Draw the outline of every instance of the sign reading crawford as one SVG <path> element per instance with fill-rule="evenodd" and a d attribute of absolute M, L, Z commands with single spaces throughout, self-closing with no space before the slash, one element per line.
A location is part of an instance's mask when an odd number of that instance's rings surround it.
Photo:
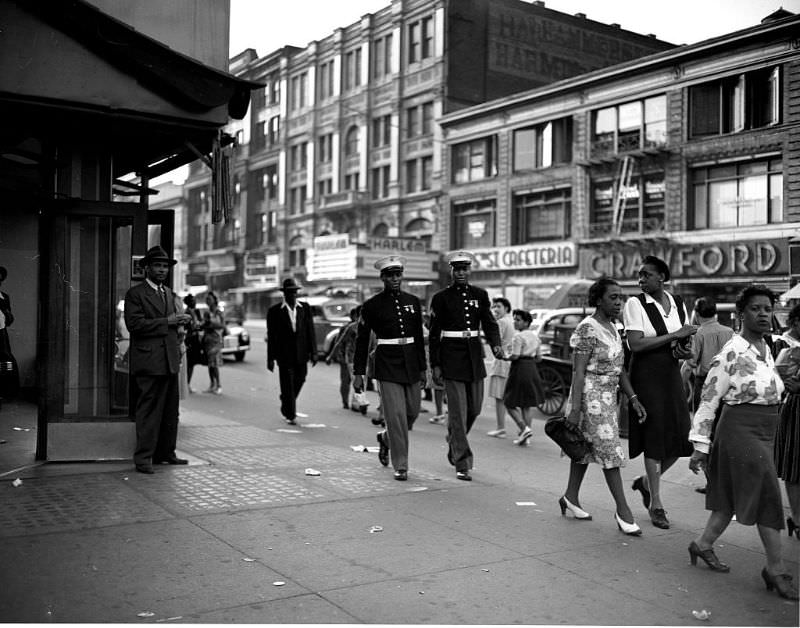
<path fill-rule="evenodd" d="M 540 243 L 488 249 L 476 249 L 472 250 L 478 260 L 478 267 L 474 270 L 517 270 L 568 267 L 577 265 L 577 254 L 576 245 L 572 242 L 544 242 Z"/>
<path fill-rule="evenodd" d="M 783 240 L 756 240 L 698 244 L 669 244 L 646 250 L 621 248 L 609 250 L 599 249 L 581 250 L 581 269 L 587 277 L 609 276 L 623 279 L 635 277 L 643 257 L 651 254 L 661 258 L 668 264 L 673 275 L 678 278 L 742 276 L 783 275 L 788 273 L 788 243 Z"/>

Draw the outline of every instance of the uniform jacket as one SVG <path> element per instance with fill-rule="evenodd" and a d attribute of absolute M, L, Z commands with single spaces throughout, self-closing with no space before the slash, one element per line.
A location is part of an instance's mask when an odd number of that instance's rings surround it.
<path fill-rule="evenodd" d="M 489 345 L 495 347 L 501 344 L 498 325 L 492 313 L 488 294 L 484 289 L 468 284 L 462 286 L 453 284 L 434 295 L 431 302 L 431 321 L 429 342 L 431 366 L 441 368 L 443 378 L 461 381 L 476 381 L 485 377 L 484 352 L 482 341 L 479 336 L 466 338 L 441 338 L 441 331 L 483 330 Z"/>
<path fill-rule="evenodd" d="M 311 308 L 306 302 L 296 301 L 296 332 L 292 328 L 291 321 L 283 301 L 270 307 L 267 313 L 267 360 L 276 362 L 280 367 L 291 368 L 307 362 L 316 358 L 316 345 Z"/>
<path fill-rule="evenodd" d="M 371 331 L 379 339 L 410 337 L 414 339 L 414 343 L 401 345 L 377 345 L 375 352 L 373 377 L 379 380 L 404 384 L 409 384 L 421 381 L 427 369 L 422 324 L 422 313 L 420 301 L 416 296 L 402 291 L 395 294 L 390 291 L 385 290 L 363 303 L 358 327 L 354 360 L 354 375 L 365 375 L 369 351 Z"/>
<path fill-rule="evenodd" d="M 175 313 L 173 292 L 165 286 L 165 301 L 145 280 L 129 289 L 125 296 L 124 309 L 125 323 L 130 334 L 130 344 L 129 353 L 132 372 L 136 376 L 178 374 L 180 365 L 180 356 L 177 325 L 168 326 L 167 317 Z"/>

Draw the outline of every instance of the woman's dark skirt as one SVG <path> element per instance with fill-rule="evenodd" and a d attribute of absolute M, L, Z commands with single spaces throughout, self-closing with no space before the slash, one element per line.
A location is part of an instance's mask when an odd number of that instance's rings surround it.
<path fill-rule="evenodd" d="M 773 459 L 773 445 L 778 417 L 778 406 L 769 406 L 750 404 L 724 405 L 714 434 L 708 465 L 708 483 L 706 497 L 706 509 L 736 515 L 737 522 L 744 525 L 758 524 L 779 530 L 783 529 L 783 511 L 780 488 Z"/>
<path fill-rule="evenodd" d="M 685 392 L 681 378 L 678 361 L 672 356 L 667 346 L 653 351 L 633 354 L 629 375 L 632 386 L 647 414 L 646 422 L 640 424 L 636 421 L 629 421 L 629 455 L 632 460 L 643 452 L 646 458 L 657 460 L 690 456 L 694 450 L 688 439 L 690 428 L 690 416 Z M 636 416 L 635 412 L 628 411 L 630 417 Z"/>
<path fill-rule="evenodd" d="M 522 408 L 535 407 L 545 399 L 543 388 L 536 363 L 533 357 L 522 357 L 512 362 L 503 398 L 504 406 L 511 408 Z"/>
<path fill-rule="evenodd" d="M 780 409 L 778 425 L 774 445 L 774 460 L 778 476 L 789 483 L 800 483 L 800 394 L 789 394 L 786 398 Z"/>

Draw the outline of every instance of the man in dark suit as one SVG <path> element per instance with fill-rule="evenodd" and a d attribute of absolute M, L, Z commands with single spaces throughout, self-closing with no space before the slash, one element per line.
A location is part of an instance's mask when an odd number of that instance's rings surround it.
<path fill-rule="evenodd" d="M 267 368 L 272 373 L 277 362 L 279 370 L 281 413 L 290 425 L 296 425 L 296 401 L 307 375 L 307 363 L 316 364 L 316 345 L 311 308 L 307 303 L 297 301 L 297 294 L 300 288 L 294 278 L 287 278 L 282 283 L 283 301 L 269 308 L 267 315 Z"/>
<path fill-rule="evenodd" d="M 473 455 L 466 437 L 481 410 L 484 390 L 483 381 L 486 375 L 483 346 L 480 336 L 481 326 L 495 357 L 502 357 L 502 352 L 498 326 L 492 311 L 487 291 L 467 283 L 475 255 L 467 251 L 457 251 L 446 256 L 451 268 L 453 283 L 433 296 L 430 309 L 431 321 L 429 340 L 430 360 L 435 381 L 444 383 L 448 404 L 447 441 L 449 446 L 448 459 L 455 467 L 457 479 L 468 481 L 472 479 L 469 472 L 473 465 Z"/>
<path fill-rule="evenodd" d="M 124 308 L 125 323 L 130 334 L 130 363 L 138 390 L 135 412 L 137 442 L 134 457 L 137 472 L 153 474 L 153 464 L 187 464 L 187 460 L 178 458 L 175 453 L 178 424 L 178 415 L 180 354 L 178 340 L 178 326 L 190 322 L 189 315 L 175 313 L 173 291 L 164 285 L 170 269 L 177 262 L 169 257 L 163 247 L 155 246 L 148 250 L 141 263 L 145 271 L 145 280 L 129 289 L 125 297 Z"/>
<path fill-rule="evenodd" d="M 391 255 L 375 262 L 385 289 L 366 301 L 362 306 L 359 320 L 354 361 L 354 391 L 363 392 L 371 332 L 376 336 L 374 376 L 379 382 L 381 403 L 386 429 L 377 434 L 380 463 L 388 467 L 388 455 L 390 451 L 395 480 L 407 481 L 408 461 L 408 433 L 419 413 L 422 387 L 425 381 L 427 369 L 422 324 L 422 309 L 418 297 L 400 290 L 406 258 Z"/>

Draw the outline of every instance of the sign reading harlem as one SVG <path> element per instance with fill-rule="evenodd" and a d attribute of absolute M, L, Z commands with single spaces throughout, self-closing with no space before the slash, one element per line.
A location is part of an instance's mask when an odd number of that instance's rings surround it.
<path fill-rule="evenodd" d="M 623 39 L 602 34 L 595 29 L 581 27 L 572 19 L 562 21 L 548 18 L 505 6 L 490 3 L 489 26 L 488 64 L 490 71 L 498 72 L 543 82 L 548 82 L 576 75 L 655 52 L 657 49 L 637 45 Z"/>

